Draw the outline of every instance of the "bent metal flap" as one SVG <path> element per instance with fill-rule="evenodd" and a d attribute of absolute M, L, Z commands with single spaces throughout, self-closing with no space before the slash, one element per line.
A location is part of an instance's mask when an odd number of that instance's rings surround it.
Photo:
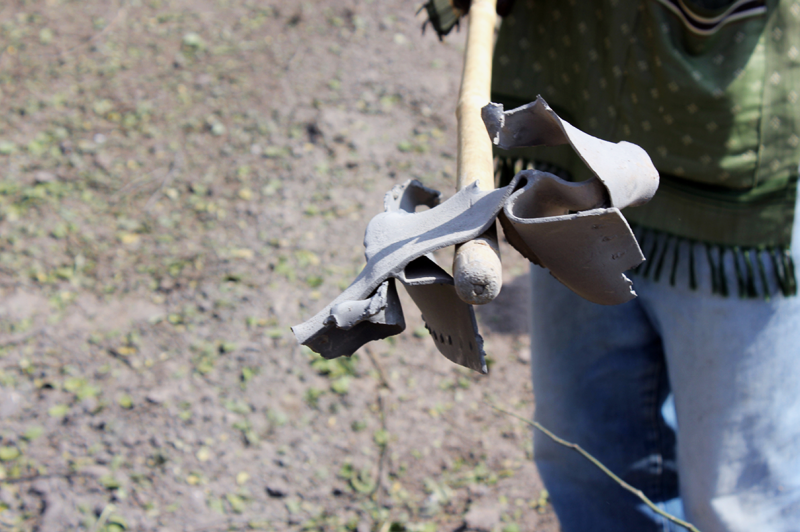
<path fill-rule="evenodd" d="M 395 286 L 395 280 L 402 282 L 421 312 L 438 350 L 449 360 L 482 373 L 487 373 L 483 341 L 478 331 L 473 308 L 457 297 L 452 277 L 435 263 L 431 252 L 447 246 L 463 243 L 484 233 L 499 218 L 508 242 L 529 260 L 548 269 L 555 278 L 589 301 L 606 305 L 621 304 L 635 297 L 631 281 L 622 273 L 644 262 L 643 254 L 620 209 L 645 203 L 655 194 L 659 175 L 645 151 L 630 142 L 611 143 L 589 135 L 561 120 L 540 96 L 535 102 L 507 112 L 497 103 L 484 107 L 482 115 L 493 143 L 502 148 L 571 145 L 595 176 L 581 183 L 570 183 L 548 173 L 532 170 L 520 171 L 507 187 L 485 192 L 473 184 L 440 204 L 441 194 L 412 179 L 391 189 L 384 198 L 385 212 L 374 217 L 368 225 L 364 241 L 367 264 L 351 285 L 336 299 L 304 323 L 291 327 L 298 341 L 328 359 L 351 355 L 365 343 L 400 333 L 406 326 Z M 429 206 L 429 210 L 415 212 L 419 205 Z"/>

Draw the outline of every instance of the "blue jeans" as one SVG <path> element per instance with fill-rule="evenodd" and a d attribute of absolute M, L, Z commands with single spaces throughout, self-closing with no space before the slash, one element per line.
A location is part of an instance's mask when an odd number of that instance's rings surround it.
<path fill-rule="evenodd" d="M 532 267 L 533 308 L 532 323 L 532 366 L 537 420 L 556 434 L 583 447 L 665 509 L 692 522 L 702 532 L 800 531 L 800 297 L 773 296 L 770 301 L 712 295 L 705 251 L 698 246 L 695 251 L 699 289 L 689 289 L 687 264 L 678 270 L 675 287 L 663 278 L 658 282 L 633 276 L 637 299 L 616 307 L 597 306 L 575 295 L 539 267 Z M 564 532 L 636 532 L 683 530 L 652 512 L 578 454 L 554 443 L 536 430 L 533 455 Z M 732 275 L 727 285 L 736 286 Z"/>

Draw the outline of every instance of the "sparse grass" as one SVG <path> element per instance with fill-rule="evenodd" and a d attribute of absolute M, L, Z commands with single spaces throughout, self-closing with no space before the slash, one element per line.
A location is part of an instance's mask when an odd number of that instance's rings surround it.
<path fill-rule="evenodd" d="M 450 194 L 453 176 L 455 87 L 460 69 L 460 37 L 442 46 L 429 36 L 420 39 L 412 7 L 403 2 L 258 3 L 247 0 L 137 0 L 115 3 L 13 0 L 0 7 L 0 407 L 0 529 L 29 530 L 58 517 L 58 527 L 99 532 L 176 528 L 426 532 L 459 526 L 471 500 L 522 497 L 537 504 L 503 508 L 505 528 L 556 530 L 534 475 L 523 479 L 503 460 L 525 461 L 530 439 L 501 436 L 503 423 L 475 406 L 485 390 L 517 396 L 520 413 L 531 410 L 530 388 L 518 362 L 497 352 L 491 380 L 460 371 L 436 354 L 419 316 L 406 304 L 408 332 L 374 345 L 376 365 L 362 354 L 328 361 L 297 347 L 288 327 L 309 317 L 348 285 L 363 265 L 362 231 L 393 184 L 415 177 Z M 500 351 L 521 340 L 484 331 L 488 344 Z M 63 514 L 49 517 L 47 508 L 63 508 Z"/>

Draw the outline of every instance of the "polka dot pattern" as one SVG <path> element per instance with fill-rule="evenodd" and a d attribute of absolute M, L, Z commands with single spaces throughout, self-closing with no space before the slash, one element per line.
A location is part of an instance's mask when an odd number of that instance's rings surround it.
<path fill-rule="evenodd" d="M 676 174 L 679 167 L 687 178 L 714 185 L 720 175 L 726 175 L 727 186 L 748 187 L 776 178 L 784 180 L 800 158 L 797 147 L 789 141 L 800 122 L 799 110 L 789 107 L 798 101 L 800 58 L 800 0 L 782 3 L 775 13 L 763 13 L 726 23 L 713 35 L 699 36 L 690 32 L 679 18 L 657 1 L 642 2 L 637 10 L 617 0 L 600 0 L 596 10 L 587 9 L 585 3 L 541 0 L 518 2 L 511 26 L 501 28 L 492 90 L 521 103 L 533 100 L 539 92 L 547 97 L 549 104 L 592 134 L 617 142 L 627 137 L 645 147 L 662 173 Z M 751 149 L 756 157 L 744 156 Z"/>
<path fill-rule="evenodd" d="M 689 30 L 681 19 L 657 0 L 642 1 L 635 10 L 626 2 L 599 0 L 592 3 L 558 0 L 517 1 L 513 24 L 503 23 L 498 39 L 493 84 L 495 100 L 520 105 L 534 100 L 540 93 L 563 118 L 593 135 L 612 141 L 628 140 L 644 147 L 661 173 L 692 182 L 741 190 L 776 190 L 796 178 L 800 150 L 800 0 L 768 3 L 768 11 L 723 23 L 713 35 L 699 35 Z M 564 168 L 579 180 L 588 177 L 579 158 L 558 150 L 535 149 L 522 157 L 540 161 Z M 767 216 L 779 221 L 793 216 L 793 206 L 787 211 Z"/>

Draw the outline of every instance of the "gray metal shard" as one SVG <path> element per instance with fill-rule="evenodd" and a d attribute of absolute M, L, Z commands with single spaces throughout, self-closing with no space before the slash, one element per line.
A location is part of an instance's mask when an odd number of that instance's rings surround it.
<path fill-rule="evenodd" d="M 424 186 L 418 180 L 411 180 L 399 185 L 395 185 L 384 197 L 384 212 L 390 212 L 403 211 L 409 213 L 414 213 L 419 205 L 424 205 L 432 209 L 441 203 L 441 192 Z"/>
<path fill-rule="evenodd" d="M 491 191 L 482 191 L 474 185 L 465 188 L 445 202 L 426 211 L 414 212 L 417 205 L 433 202 L 438 193 L 413 180 L 393 188 L 386 196 L 384 204 L 390 210 L 374 217 L 368 225 L 364 241 L 367 265 L 352 284 L 336 299 L 310 319 L 291 328 L 298 341 L 327 358 L 350 355 L 373 336 L 379 337 L 387 331 L 385 327 L 368 320 L 362 321 L 341 335 L 336 325 L 336 318 L 332 313 L 341 314 L 342 323 L 350 323 L 348 316 L 342 309 L 352 307 L 355 314 L 369 307 L 368 303 L 358 303 L 370 298 L 385 280 L 395 278 L 410 282 L 411 287 L 424 283 L 418 272 L 405 275 L 406 267 L 413 261 L 438 249 L 470 240 L 477 237 L 493 224 L 506 199 L 513 191 L 513 186 Z M 439 274 L 432 269 L 428 283 L 440 284 Z M 469 326 L 452 326 L 453 330 L 466 331 Z"/>
<path fill-rule="evenodd" d="M 549 106 L 540 95 L 534 102 L 509 111 L 504 111 L 502 104 L 490 103 L 482 109 L 482 116 L 494 144 L 503 149 L 508 149 L 521 147 L 571 145 L 587 166 L 607 188 L 611 206 L 620 209 L 630 206 L 642 205 L 651 199 L 658 187 L 659 175 L 646 152 L 639 146 L 626 142 L 614 143 L 602 140 L 587 134 L 563 120 Z"/>
<path fill-rule="evenodd" d="M 369 299 L 354 301 L 343 301 L 331 307 L 330 316 L 325 320 L 325 324 L 332 323 L 339 329 L 348 330 L 365 320 L 377 324 L 387 323 L 386 315 L 388 309 L 390 316 L 392 312 L 390 302 L 396 302 L 396 297 L 393 293 L 390 300 L 390 290 L 394 293 L 394 287 L 390 279 L 383 282 Z M 402 313 L 399 320 L 389 318 L 389 322 L 398 323 L 402 321 Z"/>
<path fill-rule="evenodd" d="M 337 298 L 309 320 L 292 328 L 297 340 L 327 358 L 350 355 L 367 342 L 401 332 L 405 325 L 394 281 L 400 280 L 420 310 L 438 350 L 451 361 L 483 373 L 487 371 L 482 339 L 479 335 L 473 309 L 456 295 L 453 278 L 436 264 L 431 253 L 437 249 L 469 241 L 487 231 L 499 217 L 508 241 L 528 259 L 549 269 L 557 279 L 584 298 L 600 304 L 619 304 L 636 296 L 623 272 L 640 264 L 645 258 L 619 209 L 649 201 L 658 185 L 658 174 L 646 153 L 637 146 L 623 142 L 614 144 L 589 136 L 559 118 L 540 97 L 531 104 L 507 112 L 493 103 L 483 109 L 483 116 L 494 143 L 502 148 L 570 144 L 597 177 L 578 183 L 566 182 L 551 174 L 535 171 L 520 171 L 507 187 L 491 191 L 479 190 L 474 183 L 440 204 L 440 193 L 413 180 L 394 187 L 384 198 L 385 212 L 374 217 L 368 225 L 364 240 L 367 264 L 352 284 Z M 429 210 L 415 212 L 419 205 L 429 206 Z"/>
<path fill-rule="evenodd" d="M 398 334 L 405 329 L 405 324 L 402 309 L 393 279 L 387 279 L 368 298 L 361 300 L 341 300 L 330 308 L 330 312 L 301 343 L 309 347 L 326 358 L 333 358 L 350 355 L 368 342 L 381 339 Z"/>
<path fill-rule="evenodd" d="M 568 183 L 553 175 L 532 170 L 519 173 L 521 187 L 508 200 L 499 218 L 510 243 L 528 259 L 550 270 L 551 274 L 569 288 L 589 301 L 606 305 L 621 304 L 635 297 L 631 281 L 622 273 L 642 263 L 644 257 L 630 228 L 617 208 L 596 208 L 602 196 L 593 191 L 592 183 Z"/>
<path fill-rule="evenodd" d="M 422 314 L 423 319 L 439 352 L 452 362 L 485 374 L 488 372 L 482 338 L 479 334 L 473 307 L 461 300 L 456 293 L 453 278 L 433 261 L 432 257 L 423 256 L 410 263 L 405 269 L 403 282 L 407 291 Z M 427 282 L 417 282 L 424 278 Z"/>

